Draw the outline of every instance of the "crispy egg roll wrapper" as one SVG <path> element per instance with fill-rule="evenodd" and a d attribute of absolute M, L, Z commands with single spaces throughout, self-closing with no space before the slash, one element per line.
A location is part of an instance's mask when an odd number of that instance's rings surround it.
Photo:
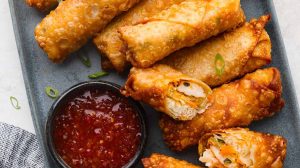
<path fill-rule="evenodd" d="M 261 67 L 271 62 L 271 41 L 267 32 L 263 29 L 270 18 L 269 14 L 259 18 L 258 20 L 254 19 L 245 24 L 241 27 L 213 38 L 189 48 L 182 49 L 172 54 L 161 61 L 161 63 L 166 64 L 183 73 L 203 81 L 210 86 L 214 87 L 228 82 L 247 73 L 252 72 Z M 217 53 L 221 55 L 224 61 L 224 69 L 222 74 L 220 75 L 216 73 L 216 57 Z"/>
<path fill-rule="evenodd" d="M 100 53 L 108 57 L 112 64 L 115 69 L 119 72 L 124 71 L 129 64 L 126 60 L 126 54 L 125 52 L 126 46 L 122 40 L 119 33 L 118 34 L 118 29 L 123 26 L 126 26 L 135 24 L 147 17 L 149 17 L 169 7 L 174 4 L 177 4 L 185 0 L 143 0 L 127 12 L 121 15 L 110 23 L 94 38 L 93 42 L 97 47 Z"/>
<path fill-rule="evenodd" d="M 192 120 L 184 122 L 176 121 L 169 117 L 163 115 L 160 120 L 160 126 L 163 132 L 165 142 L 169 145 L 170 148 L 176 151 L 180 151 L 190 146 L 197 144 L 203 134 L 212 130 L 226 128 L 248 126 L 253 121 L 260 120 L 266 117 L 270 117 L 280 110 L 283 107 L 284 103 L 281 97 L 282 92 L 282 88 L 280 76 L 280 72 L 275 68 L 266 68 L 268 69 L 258 70 L 249 74 L 239 80 L 226 84 L 214 89 L 212 93 L 208 97 L 208 107 L 204 112 L 195 116 Z"/>
<path fill-rule="evenodd" d="M 167 156 L 160 154 L 154 153 L 148 158 L 143 158 L 142 161 L 144 168 L 202 168 L 199 166 L 197 166 L 182 160 L 180 160 Z"/>
<path fill-rule="evenodd" d="M 231 128 L 233 129 L 216 130 L 206 134 L 200 139 L 199 143 L 199 147 L 200 161 L 205 163 L 206 166 L 210 168 L 244 167 L 259 168 L 282 168 L 283 164 L 286 154 L 286 140 L 280 136 L 250 131 L 245 128 Z"/>
<path fill-rule="evenodd" d="M 196 79 L 191 78 L 165 65 L 157 65 L 146 69 L 132 68 L 129 75 L 128 79 L 125 84 L 125 85 L 120 92 L 126 96 L 130 96 L 136 100 L 142 101 L 150 105 L 157 110 L 163 112 L 167 114 L 173 118 L 179 120 L 191 120 L 196 114 L 201 112 L 206 106 L 207 100 L 207 95 L 212 91 L 207 85 L 200 81 Z"/>
<path fill-rule="evenodd" d="M 100 60 L 101 69 L 106 70 L 115 70 L 115 68 L 111 61 L 110 62 L 109 58 L 103 55 L 100 55 L 101 61 Z M 117 71 L 121 73 L 122 72 L 124 71 Z"/>
<path fill-rule="evenodd" d="M 26 0 L 26 3 L 30 6 L 35 8 L 42 12 L 45 12 L 50 11 L 50 10 L 55 8 L 58 4 L 58 0 Z"/>
<path fill-rule="evenodd" d="M 103 1 L 95 0 L 66 0 L 61 2 L 59 6 L 41 21 L 37 26 L 35 30 L 35 37 L 37 41 L 40 46 L 48 55 L 49 59 L 55 62 L 62 62 L 68 55 L 77 50 L 85 44 L 90 38 L 103 29 L 106 24 L 114 17 L 123 11 L 127 10 L 136 3 L 139 1 L 137 0 L 101 0 Z"/>
<path fill-rule="evenodd" d="M 106 57 L 102 55 L 100 56 L 101 58 L 101 68 L 104 70 L 110 70 L 114 69 L 114 68 L 110 60 Z"/>
<path fill-rule="evenodd" d="M 125 26 L 120 28 L 119 31 L 121 34 L 122 38 L 127 45 L 127 60 L 129 60 L 134 67 L 148 67 L 167 56 L 173 52 L 184 47 L 192 46 L 198 42 L 207 39 L 212 36 L 214 36 L 226 30 L 236 27 L 245 21 L 245 16 L 240 4 L 240 0 L 186 0 L 181 3 L 173 5 L 169 8 L 146 20 L 143 23 L 131 26 Z"/>

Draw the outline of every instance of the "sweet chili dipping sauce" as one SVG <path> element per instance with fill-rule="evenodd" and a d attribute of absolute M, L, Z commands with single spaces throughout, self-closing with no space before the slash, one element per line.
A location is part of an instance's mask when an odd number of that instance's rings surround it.
<path fill-rule="evenodd" d="M 136 153 L 141 142 L 141 128 L 139 116 L 126 98 L 120 96 L 112 91 L 97 89 L 92 89 L 82 92 L 82 94 L 68 100 L 67 102 L 55 116 L 53 122 L 53 142 L 57 152 L 68 165 L 75 168 L 79 167 L 98 168 L 119 168 L 127 164 Z"/>

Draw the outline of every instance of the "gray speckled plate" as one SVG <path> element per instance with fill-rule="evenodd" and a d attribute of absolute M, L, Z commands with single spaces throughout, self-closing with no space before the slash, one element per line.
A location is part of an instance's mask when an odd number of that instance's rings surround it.
<path fill-rule="evenodd" d="M 83 52 L 91 58 L 93 64 L 91 68 L 86 68 L 74 55 L 62 64 L 57 65 L 50 62 L 47 58 L 46 54 L 40 49 L 35 41 L 33 33 L 36 25 L 45 16 L 35 10 L 26 6 L 24 0 L 9 0 L 16 40 L 22 66 L 23 74 L 36 132 L 42 148 L 46 156 L 46 160 L 48 167 L 55 167 L 54 162 L 46 151 L 45 138 L 45 122 L 48 111 L 53 101 L 46 96 L 44 92 L 45 86 L 49 85 L 63 91 L 77 83 L 88 80 L 87 75 L 99 70 L 99 64 L 100 60 L 95 47 L 91 44 L 86 45 L 80 52 Z M 242 6 L 246 13 L 248 19 L 268 13 L 272 14 L 272 21 L 268 24 L 267 29 L 273 43 L 272 54 L 273 60 L 271 66 L 277 67 L 281 70 L 284 91 L 283 96 L 286 102 L 285 106 L 280 113 L 271 118 L 251 124 L 251 129 L 263 132 L 267 132 L 284 136 L 288 141 L 287 157 L 285 161 L 285 167 L 290 168 L 300 167 L 300 144 L 300 130 L 299 111 L 296 97 L 287 59 L 283 42 L 281 36 L 272 0 L 242 0 Z M 189 150 L 181 153 L 175 153 L 168 149 L 165 145 L 162 138 L 161 132 L 158 126 L 158 114 L 148 106 L 144 106 L 147 112 L 149 135 L 144 156 L 149 156 L 152 152 L 157 152 L 165 154 L 189 161 L 193 163 L 198 163 L 198 155 L 195 147 Z M 122 85 L 126 77 L 117 75 L 113 71 L 109 76 L 103 77 L 102 80 L 111 81 Z M 139 163 L 138 167 L 142 167 Z"/>

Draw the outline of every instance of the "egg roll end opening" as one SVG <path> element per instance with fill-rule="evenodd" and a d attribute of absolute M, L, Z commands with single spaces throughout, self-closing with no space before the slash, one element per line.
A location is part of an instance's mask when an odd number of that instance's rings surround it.
<path fill-rule="evenodd" d="M 175 119 L 182 120 L 190 120 L 196 116 L 198 114 L 204 112 L 207 106 L 207 96 L 211 91 L 211 89 L 205 84 L 201 82 L 181 79 L 181 80 L 174 82 L 170 82 L 166 100 L 166 109 L 167 109 L 170 116 Z"/>
<path fill-rule="evenodd" d="M 251 131 L 246 128 L 231 128 L 233 129 L 217 130 L 213 131 L 203 136 L 200 140 L 198 149 L 200 156 L 199 160 L 204 163 L 208 167 L 278 167 L 278 168 L 282 167 L 285 158 L 286 152 L 286 140 L 282 137 L 275 135 L 267 134 L 256 132 Z"/>

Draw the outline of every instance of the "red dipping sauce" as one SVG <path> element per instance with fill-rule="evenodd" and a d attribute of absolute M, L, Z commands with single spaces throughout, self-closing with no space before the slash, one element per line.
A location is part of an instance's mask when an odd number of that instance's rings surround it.
<path fill-rule="evenodd" d="M 79 168 L 87 167 L 90 168 L 119 168 L 127 164 L 135 155 L 141 143 L 141 128 L 139 116 L 127 99 L 113 92 L 99 89 L 94 89 L 83 92 L 81 95 L 76 96 L 68 101 L 55 116 L 53 122 L 53 141 L 56 151 L 61 157 L 70 167 Z"/>

